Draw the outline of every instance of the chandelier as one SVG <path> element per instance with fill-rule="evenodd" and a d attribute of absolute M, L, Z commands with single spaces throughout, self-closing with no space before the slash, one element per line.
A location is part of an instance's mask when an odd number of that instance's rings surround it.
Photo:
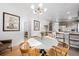
<path fill-rule="evenodd" d="M 43 4 L 38 4 L 38 6 L 32 5 L 31 8 L 33 9 L 33 13 L 38 15 L 42 15 L 43 13 L 47 11 L 47 8 L 45 8 L 44 9 Z"/>

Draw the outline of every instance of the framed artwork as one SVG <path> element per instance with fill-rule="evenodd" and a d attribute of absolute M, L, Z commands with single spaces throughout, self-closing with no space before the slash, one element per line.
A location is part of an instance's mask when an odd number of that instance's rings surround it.
<path fill-rule="evenodd" d="M 36 20 L 34 20 L 34 31 L 39 31 L 40 29 L 40 22 Z"/>
<path fill-rule="evenodd" d="M 20 16 L 14 15 L 9 13 L 3 12 L 3 31 L 20 31 Z"/>

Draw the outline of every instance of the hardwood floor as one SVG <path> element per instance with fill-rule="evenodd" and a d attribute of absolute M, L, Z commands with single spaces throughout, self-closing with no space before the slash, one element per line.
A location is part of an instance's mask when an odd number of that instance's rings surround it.
<path fill-rule="evenodd" d="M 20 51 L 19 48 L 20 47 L 14 47 L 12 50 L 12 51 L 9 49 L 5 50 L 2 55 L 1 53 L 1 56 L 22 56 Z M 68 56 L 79 56 L 79 49 L 73 48 L 71 47 L 69 51 Z"/>
<path fill-rule="evenodd" d="M 79 48 L 75 48 L 71 47 L 69 51 L 69 55 L 72 56 L 79 56 Z"/>
<path fill-rule="evenodd" d="M 12 51 L 9 49 L 6 50 L 0 55 L 5 56 L 21 56 L 21 51 L 20 53 L 19 47 L 15 47 L 11 49 L 13 50 Z"/>

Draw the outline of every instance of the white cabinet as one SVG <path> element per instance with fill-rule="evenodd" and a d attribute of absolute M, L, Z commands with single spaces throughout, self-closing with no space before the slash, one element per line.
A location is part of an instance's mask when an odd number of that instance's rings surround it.
<path fill-rule="evenodd" d="M 79 48 L 79 33 L 74 33 L 76 34 L 69 34 L 69 45 L 73 47 Z"/>

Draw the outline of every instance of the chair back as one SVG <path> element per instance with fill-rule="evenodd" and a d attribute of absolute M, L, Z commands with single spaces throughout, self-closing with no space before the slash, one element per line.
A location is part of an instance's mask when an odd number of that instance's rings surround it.
<path fill-rule="evenodd" d="M 32 36 L 27 39 L 33 38 L 37 39 L 41 37 L 38 36 Z"/>
<path fill-rule="evenodd" d="M 58 56 L 66 56 L 69 50 L 69 45 L 64 42 L 59 42 L 58 46 L 53 46 L 55 49 L 57 57 Z"/>
<path fill-rule="evenodd" d="M 34 47 L 30 48 L 29 52 L 30 56 L 39 56 L 40 54 L 40 50 L 37 48 Z"/>
<path fill-rule="evenodd" d="M 53 47 L 49 49 L 48 49 L 46 53 L 47 56 L 56 56 L 56 52 L 54 48 Z"/>
<path fill-rule="evenodd" d="M 26 41 L 23 42 L 19 45 L 22 56 L 23 55 L 26 53 L 28 54 L 29 50 L 30 47 L 28 42 Z"/>

